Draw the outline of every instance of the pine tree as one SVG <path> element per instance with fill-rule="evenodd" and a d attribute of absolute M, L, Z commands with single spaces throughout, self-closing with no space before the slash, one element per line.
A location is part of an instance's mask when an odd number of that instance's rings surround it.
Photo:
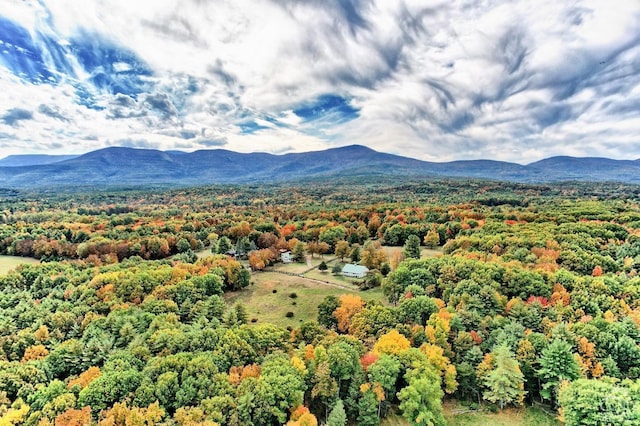
<path fill-rule="evenodd" d="M 302 242 L 297 242 L 294 246 L 292 252 L 293 257 L 295 261 L 300 262 L 304 262 L 305 258 L 306 245 Z"/>
<path fill-rule="evenodd" d="M 357 424 L 363 426 L 376 426 L 380 424 L 378 416 L 378 401 L 373 391 L 369 389 L 362 395 L 358 403 L 358 415 Z"/>
<path fill-rule="evenodd" d="M 403 253 L 407 259 L 419 259 L 421 254 L 420 245 L 420 240 L 418 236 L 411 234 L 407 239 L 404 245 L 403 249 Z"/>
<path fill-rule="evenodd" d="M 225 254 L 229 251 L 231 250 L 232 246 L 231 242 L 229 238 L 225 236 L 224 236 L 219 239 L 218 243 L 217 252 L 219 254 Z"/>
<path fill-rule="evenodd" d="M 332 409 L 328 417 L 326 422 L 327 426 L 345 426 L 346 424 L 347 418 L 346 414 L 342 400 L 338 400 Z"/>
<path fill-rule="evenodd" d="M 243 304 L 239 303 L 234 306 L 235 313 L 236 311 L 237 321 L 241 324 L 246 324 L 248 320 L 248 315 L 246 309 Z"/>
<path fill-rule="evenodd" d="M 492 354 L 495 363 L 495 367 L 485 378 L 484 383 L 488 389 L 483 393 L 484 398 L 499 405 L 502 410 L 506 404 L 522 404 L 524 396 L 524 377 L 521 371 L 518 363 L 508 346 L 504 345 L 500 345 L 494 349 Z"/>

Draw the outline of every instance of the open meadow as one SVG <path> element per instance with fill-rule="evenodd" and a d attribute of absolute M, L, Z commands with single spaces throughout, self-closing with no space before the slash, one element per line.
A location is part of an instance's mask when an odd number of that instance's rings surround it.
<path fill-rule="evenodd" d="M 5 274 L 14 269 L 18 266 L 24 264 L 35 264 L 39 263 L 39 260 L 33 258 L 27 257 L 22 257 L 6 255 L 0 255 L 0 275 Z"/>
<path fill-rule="evenodd" d="M 554 417 L 548 414 L 536 407 L 508 408 L 495 414 L 486 410 L 470 411 L 466 410 L 454 401 L 446 401 L 443 405 L 443 413 L 448 426 L 559 426 L 563 424 Z M 409 422 L 398 414 L 394 414 L 388 416 L 381 421 L 380 426 L 410 426 Z"/>
<path fill-rule="evenodd" d="M 357 294 L 365 300 L 374 300 L 382 302 L 384 297 L 380 288 L 362 292 L 354 286 L 350 289 L 320 282 L 302 277 L 288 275 L 275 272 L 258 272 L 252 274 L 252 285 L 240 291 L 225 293 L 224 298 L 229 306 L 239 303 L 243 304 L 247 311 L 250 323 L 256 318 L 256 323 L 271 323 L 283 327 L 299 327 L 302 322 L 317 320 L 317 307 L 326 296 L 332 295 L 338 297 L 344 294 Z M 294 313 L 292 317 L 286 317 L 288 312 Z"/>

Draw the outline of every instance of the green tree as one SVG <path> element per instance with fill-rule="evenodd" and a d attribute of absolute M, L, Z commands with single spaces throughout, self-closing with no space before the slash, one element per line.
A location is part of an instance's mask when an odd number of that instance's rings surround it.
<path fill-rule="evenodd" d="M 323 301 L 318 305 L 318 323 L 323 326 L 329 329 L 337 329 L 337 319 L 333 314 L 336 309 L 340 306 L 340 300 L 335 296 L 331 295 L 325 297 Z"/>
<path fill-rule="evenodd" d="M 225 236 L 222 236 L 218 241 L 217 253 L 220 254 L 225 254 L 233 248 L 232 244 L 229 238 Z"/>
<path fill-rule="evenodd" d="M 327 418 L 327 423 L 326 421 L 327 426 L 345 426 L 347 421 L 347 417 L 342 400 L 339 399 L 335 404 L 332 409 Z"/>
<path fill-rule="evenodd" d="M 405 376 L 409 379 L 409 384 L 397 394 L 400 403 L 399 407 L 402 412 L 403 417 L 408 420 L 410 424 L 417 425 L 422 425 L 445 426 L 446 424 L 442 411 L 442 398 L 444 394 L 440 386 L 441 380 L 437 373 L 428 368 L 415 371 L 410 370 Z"/>
<path fill-rule="evenodd" d="M 303 262 L 305 258 L 306 247 L 305 243 L 298 241 L 293 247 L 292 251 L 292 255 L 295 261 L 299 262 Z"/>
<path fill-rule="evenodd" d="M 361 259 L 362 254 L 362 250 L 359 244 L 353 244 L 349 255 L 350 259 L 353 263 L 358 263 Z"/>
<path fill-rule="evenodd" d="M 311 396 L 322 404 L 325 408 L 325 417 L 328 408 L 338 396 L 338 385 L 335 379 L 331 375 L 331 371 L 327 360 L 319 363 L 312 379 L 313 387 L 311 390 Z"/>
<path fill-rule="evenodd" d="M 396 392 L 396 385 L 401 366 L 400 362 L 395 358 L 386 354 L 382 354 L 373 364 L 368 367 L 367 374 L 370 383 L 379 383 L 385 392 L 385 399 L 390 402 L 394 399 Z"/>
<path fill-rule="evenodd" d="M 367 389 L 362 395 L 358 403 L 358 413 L 357 424 L 360 426 L 376 426 L 380 424 L 380 420 L 378 416 L 378 401 L 375 394 L 371 389 Z"/>
<path fill-rule="evenodd" d="M 502 410 L 506 404 L 512 404 L 521 405 L 524 397 L 524 378 L 517 361 L 507 345 L 501 345 L 496 347 L 492 353 L 495 367 L 485 378 L 484 383 L 488 389 L 484 392 L 484 398 L 499 405 Z"/>
<path fill-rule="evenodd" d="M 346 236 L 346 232 L 344 226 L 334 226 L 325 230 L 319 234 L 319 241 L 327 243 L 331 248 L 335 247 L 338 241 L 344 240 Z"/>
<path fill-rule="evenodd" d="M 558 400 L 561 408 L 561 414 L 566 426 L 622 425 L 640 424 L 640 400 L 637 393 L 640 389 L 640 382 L 625 381 L 621 385 L 612 381 L 579 379 L 560 389 Z"/>
<path fill-rule="evenodd" d="M 327 270 L 328 268 L 327 264 L 323 261 L 319 264 L 318 269 L 319 271 L 323 272 Z"/>
<path fill-rule="evenodd" d="M 540 362 L 541 367 L 538 371 L 539 376 L 543 383 L 541 394 L 544 398 L 555 402 L 560 385 L 563 380 L 574 380 L 580 377 L 580 368 L 572 353 L 571 346 L 565 340 L 555 339 L 542 352 Z"/>
<path fill-rule="evenodd" d="M 421 254 L 420 243 L 420 239 L 417 235 L 411 234 L 407 239 L 403 247 L 403 253 L 407 259 L 419 259 Z"/>
<path fill-rule="evenodd" d="M 188 240 L 184 238 L 180 238 L 182 239 L 179 239 L 176 245 L 176 250 L 177 248 L 178 253 L 185 253 L 191 250 L 191 246 Z"/>

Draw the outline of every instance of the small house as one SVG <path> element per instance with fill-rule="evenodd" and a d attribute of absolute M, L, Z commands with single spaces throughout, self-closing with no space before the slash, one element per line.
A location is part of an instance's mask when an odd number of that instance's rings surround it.
<path fill-rule="evenodd" d="M 281 253 L 281 261 L 284 263 L 292 263 L 294 259 L 291 251 L 285 251 Z"/>
<path fill-rule="evenodd" d="M 355 278 L 364 278 L 369 271 L 367 267 L 359 265 L 353 264 L 345 264 L 341 272 L 343 276 Z"/>

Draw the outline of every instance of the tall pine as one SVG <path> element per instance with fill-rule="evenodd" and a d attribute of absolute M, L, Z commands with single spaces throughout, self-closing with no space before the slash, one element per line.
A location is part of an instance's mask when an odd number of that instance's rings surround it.
<path fill-rule="evenodd" d="M 492 354 L 493 356 L 495 367 L 484 379 L 484 384 L 488 388 L 483 395 L 485 399 L 498 404 L 501 410 L 508 404 L 514 404 L 518 405 L 522 404 L 524 396 L 524 377 L 517 361 L 507 345 L 500 345 L 495 348 Z"/>

